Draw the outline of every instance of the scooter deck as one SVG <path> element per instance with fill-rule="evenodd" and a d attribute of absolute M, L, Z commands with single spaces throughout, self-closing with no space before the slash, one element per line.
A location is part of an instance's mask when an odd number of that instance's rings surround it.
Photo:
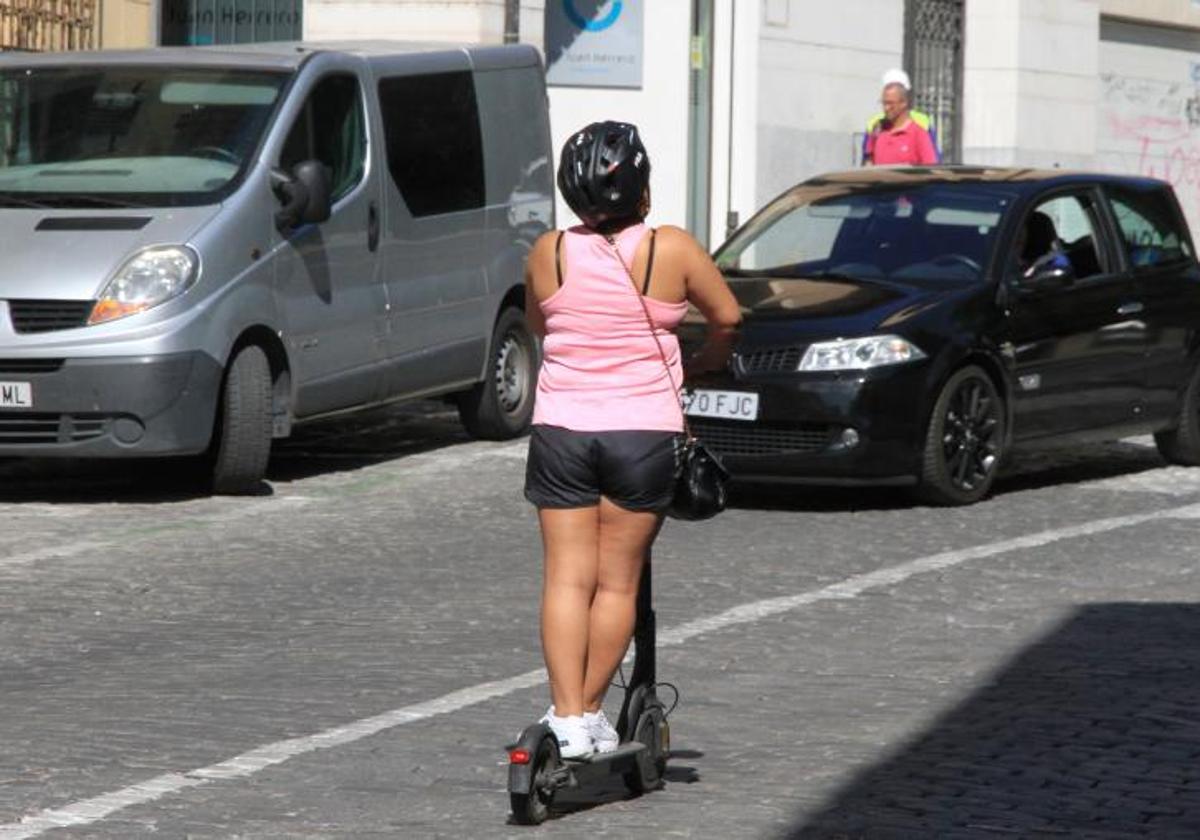
<path fill-rule="evenodd" d="M 647 749 L 646 745 L 635 741 L 620 743 L 615 750 L 601 753 L 594 753 L 586 758 L 574 759 L 563 759 L 565 764 L 576 767 L 603 764 L 608 764 L 630 758 Z"/>
<path fill-rule="evenodd" d="M 612 774 L 623 773 L 632 769 L 636 764 L 637 756 L 647 749 L 643 743 L 630 741 L 620 744 L 616 750 L 603 753 L 597 753 L 582 759 L 564 759 L 555 774 L 554 784 L 559 787 L 579 788 Z"/>

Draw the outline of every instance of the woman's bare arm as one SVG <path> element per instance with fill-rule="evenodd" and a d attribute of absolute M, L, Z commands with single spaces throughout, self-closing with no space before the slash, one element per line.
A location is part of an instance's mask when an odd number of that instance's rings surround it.
<path fill-rule="evenodd" d="M 532 332 L 540 338 L 545 336 L 544 316 L 541 309 L 540 301 L 552 295 L 557 288 L 557 275 L 555 263 L 555 246 L 559 231 L 549 231 L 538 238 L 530 252 L 525 268 L 525 316 Z"/>
<path fill-rule="evenodd" d="M 707 324 L 706 343 L 685 364 L 687 374 L 722 369 L 728 361 L 741 321 L 741 308 L 720 271 L 707 252 L 690 234 L 678 228 L 665 227 L 660 229 L 670 237 L 672 248 L 679 256 L 685 276 L 687 300 L 701 312 Z"/>

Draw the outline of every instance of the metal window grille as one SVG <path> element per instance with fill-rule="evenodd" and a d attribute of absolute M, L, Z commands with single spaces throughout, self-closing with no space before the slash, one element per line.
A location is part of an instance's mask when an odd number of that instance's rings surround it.
<path fill-rule="evenodd" d="M 79 50 L 93 48 L 94 42 L 97 0 L 0 0 L 0 50 L 45 51 Z"/>
<path fill-rule="evenodd" d="M 913 106 L 933 117 L 944 162 L 961 162 L 961 134 L 964 10 L 964 0 L 906 0 L 905 24 L 904 63 L 912 83 L 914 98 Z"/>
<path fill-rule="evenodd" d="M 302 36 L 303 0 L 161 0 L 161 42 L 165 45 L 205 45 L 287 40 L 299 40 Z"/>

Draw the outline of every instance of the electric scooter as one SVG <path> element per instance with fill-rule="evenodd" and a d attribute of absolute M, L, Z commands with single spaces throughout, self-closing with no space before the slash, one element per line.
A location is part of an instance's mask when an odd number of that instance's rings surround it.
<path fill-rule="evenodd" d="M 642 569 L 636 603 L 636 620 L 633 638 L 635 653 L 632 675 L 627 685 L 616 727 L 620 740 L 615 751 L 595 754 L 583 759 L 562 759 L 555 735 L 546 724 L 538 723 L 527 727 L 514 744 L 507 747 L 509 762 L 508 788 L 513 819 L 517 824 L 536 825 L 548 819 L 556 792 L 564 788 L 582 788 L 612 774 L 620 773 L 627 788 L 637 796 L 661 786 L 669 753 L 669 712 L 657 695 L 655 648 L 656 639 L 655 616 L 652 606 L 651 563 L 648 555 Z"/>

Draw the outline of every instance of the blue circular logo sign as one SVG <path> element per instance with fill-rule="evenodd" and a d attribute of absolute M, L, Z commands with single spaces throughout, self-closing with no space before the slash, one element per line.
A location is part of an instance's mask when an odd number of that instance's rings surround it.
<path fill-rule="evenodd" d="M 578 11 L 573 0 L 562 0 L 564 12 L 573 25 L 581 29 L 594 32 L 605 30 L 613 25 L 622 13 L 623 0 L 615 0 L 609 12 L 601 18 L 594 20 L 590 20 Z"/>

